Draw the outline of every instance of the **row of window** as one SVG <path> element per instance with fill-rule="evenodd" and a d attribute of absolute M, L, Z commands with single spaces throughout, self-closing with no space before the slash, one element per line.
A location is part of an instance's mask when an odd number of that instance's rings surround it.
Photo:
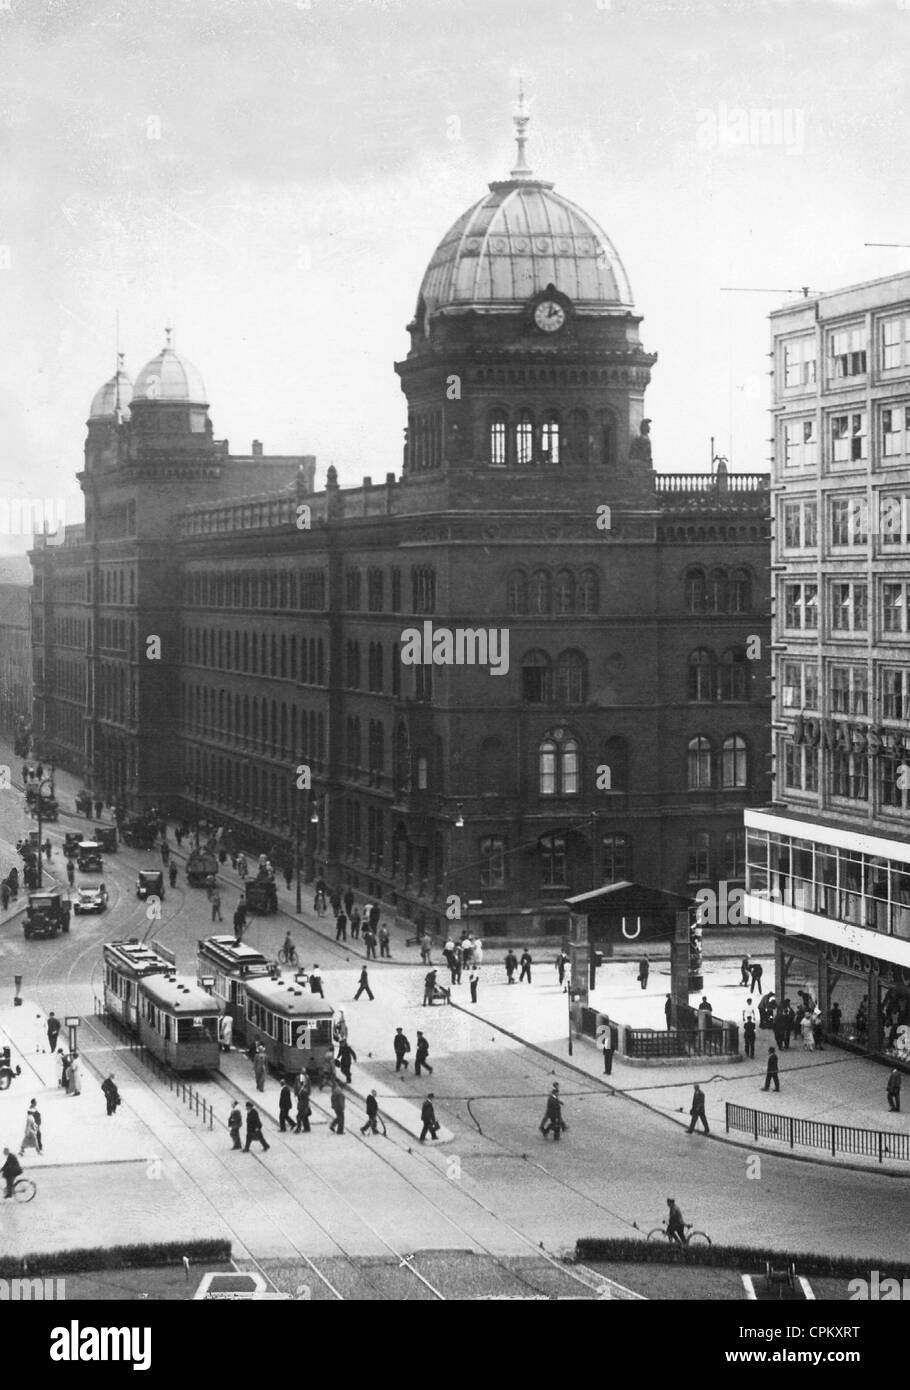
<path fill-rule="evenodd" d="M 824 336 L 825 378 L 829 386 L 836 387 L 845 383 L 856 384 L 856 379 L 868 375 L 870 339 L 866 321 L 828 329 Z M 906 312 L 878 318 L 873 325 L 872 338 L 874 352 L 872 366 L 874 373 L 882 376 L 910 370 L 910 316 Z M 818 380 L 818 341 L 814 333 L 782 341 L 779 363 L 783 392 L 793 394 L 813 388 Z"/>
<path fill-rule="evenodd" d="M 825 464 L 835 469 L 868 462 L 870 454 L 867 410 L 839 411 L 826 416 L 826 443 Z M 910 456 L 910 404 L 891 405 L 876 408 L 876 436 L 874 442 L 874 461 L 885 466 L 905 464 Z M 819 429 L 816 417 L 787 418 L 782 423 L 782 454 L 786 469 L 817 469 L 819 462 Z"/>
<path fill-rule="evenodd" d="M 865 663 L 832 662 L 827 665 L 827 713 L 869 716 L 871 712 L 872 692 L 876 693 L 878 716 L 885 721 L 910 721 L 910 667 L 874 665 L 871 670 Z M 821 691 L 818 665 L 814 662 L 783 660 L 780 666 L 780 703 L 783 710 L 805 710 L 821 713 Z"/>
<path fill-rule="evenodd" d="M 750 573 L 744 568 L 728 569 L 720 566 L 707 569 L 697 566 L 688 568 L 684 576 L 686 611 L 696 614 L 740 614 L 752 612 L 752 583 Z"/>
<path fill-rule="evenodd" d="M 848 634 L 869 633 L 870 612 L 869 601 L 869 585 L 865 579 L 828 580 L 826 591 L 828 634 Z M 877 583 L 876 636 L 881 641 L 910 631 L 907 614 L 910 597 L 910 581 L 896 581 L 880 579 Z M 817 631 L 819 627 L 819 587 L 816 582 L 798 581 L 783 583 L 783 629 L 790 632 Z"/>
<path fill-rule="evenodd" d="M 729 648 L 723 652 L 718 660 L 714 651 L 708 648 L 698 648 L 691 653 L 688 659 L 687 680 L 687 695 L 689 700 L 697 702 L 728 701 L 742 701 L 750 698 L 750 681 L 751 665 L 743 648 Z"/>
<path fill-rule="evenodd" d="M 548 569 L 542 567 L 531 571 L 516 569 L 509 576 L 507 582 L 507 608 L 510 615 L 549 615 L 596 614 L 599 607 L 599 579 L 596 570 L 588 568 L 575 572 L 569 569 L 561 569 L 554 574 Z"/>
<path fill-rule="evenodd" d="M 183 659 L 185 663 L 218 669 L 293 680 L 301 684 L 325 685 L 324 639 L 243 631 L 192 627 L 183 629 Z"/>
<path fill-rule="evenodd" d="M 182 602 L 186 607 L 249 608 L 300 611 L 324 611 L 326 604 L 326 573 L 324 567 L 301 570 L 246 571 L 240 570 L 219 572 L 193 571 L 184 576 Z"/>
<path fill-rule="evenodd" d="M 511 413 L 499 408 L 491 411 L 488 422 L 488 459 L 491 466 L 504 468 L 565 465 L 582 466 L 594 460 L 608 467 L 614 461 L 616 432 L 614 419 L 610 411 L 602 410 L 592 419 L 584 409 L 574 409 L 563 418 L 557 410 L 546 410 L 539 416 L 527 407 Z"/>
<path fill-rule="evenodd" d="M 285 824 L 299 823 L 303 812 L 295 780 L 286 772 L 261 768 L 251 761 L 194 747 L 185 768 L 185 781 L 205 803 L 219 806 L 255 823 Z M 304 756 L 315 769 L 324 763 L 324 717 L 301 712 L 301 737 L 306 738 L 310 750 Z"/>
<path fill-rule="evenodd" d="M 910 793 L 905 785 L 907 778 L 905 764 L 893 757 L 870 758 L 865 754 L 835 748 L 824 751 L 825 790 L 829 796 L 860 803 L 868 803 L 870 796 L 870 762 L 872 767 L 872 784 L 878 809 L 906 812 L 910 807 Z M 782 782 L 786 791 L 818 794 L 820 786 L 820 751 L 785 739 L 782 743 Z"/>
<path fill-rule="evenodd" d="M 180 690 L 180 718 L 184 727 L 206 736 L 215 736 L 238 743 L 252 744 L 273 755 L 303 761 L 318 769 L 324 757 L 324 714 L 302 709 L 295 705 L 221 691 L 181 681 Z"/>
<path fill-rule="evenodd" d="M 827 502 L 827 544 L 833 548 L 867 546 L 870 535 L 870 504 L 864 495 L 828 497 Z M 899 492 L 882 492 L 873 494 L 873 509 L 876 513 L 874 531 L 884 549 L 910 545 L 910 494 Z M 813 550 L 818 548 L 818 502 L 814 499 L 803 498 L 784 501 L 781 512 L 783 549 L 787 550 L 806 549 Z"/>

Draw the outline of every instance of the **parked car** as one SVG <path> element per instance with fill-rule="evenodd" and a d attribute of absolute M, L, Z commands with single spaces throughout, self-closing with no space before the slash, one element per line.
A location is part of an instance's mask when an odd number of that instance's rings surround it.
<path fill-rule="evenodd" d="M 56 936 L 59 931 L 68 932 L 70 925 L 70 902 L 59 889 L 30 893 L 23 927 L 26 940 L 37 936 Z"/>
<path fill-rule="evenodd" d="M 138 898 L 145 900 L 152 896 L 156 896 L 160 899 L 164 900 L 164 876 L 162 870 L 140 870 L 138 874 L 136 892 Z"/>
<path fill-rule="evenodd" d="M 108 893 L 104 884 L 78 887 L 73 905 L 73 910 L 76 914 L 104 912 L 108 905 Z"/>

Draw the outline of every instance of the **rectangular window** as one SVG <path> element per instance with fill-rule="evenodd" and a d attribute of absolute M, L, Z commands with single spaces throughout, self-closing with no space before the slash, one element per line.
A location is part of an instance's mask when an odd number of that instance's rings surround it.
<path fill-rule="evenodd" d="M 868 715 L 868 674 L 866 666 L 850 665 L 832 665 L 830 671 L 831 713 L 837 713 L 853 715 Z"/>
<path fill-rule="evenodd" d="M 544 886 L 562 886 L 566 884 L 566 841 L 563 835 L 551 835 L 541 841 L 541 858 L 542 882 Z"/>
<path fill-rule="evenodd" d="M 910 719 L 910 668 L 884 668 L 882 672 L 882 717 L 886 720 L 898 720 L 902 721 Z"/>
<path fill-rule="evenodd" d="M 868 589 L 865 581 L 846 581 L 832 584 L 830 588 L 830 622 L 832 632 L 865 632 L 868 626 Z"/>
<path fill-rule="evenodd" d="M 865 375 L 867 368 L 867 345 L 866 330 L 864 324 L 835 331 L 829 334 L 828 343 L 828 380 L 840 380 Z"/>
<path fill-rule="evenodd" d="M 868 761 L 865 754 L 847 752 L 840 748 L 830 749 L 829 776 L 829 788 L 831 795 L 855 801 L 868 801 Z"/>
<path fill-rule="evenodd" d="M 623 834 L 603 835 L 602 844 L 602 857 L 601 868 L 603 881 L 608 883 L 631 880 L 632 869 L 631 852 L 631 843 L 629 837 Z"/>
<path fill-rule="evenodd" d="M 907 602 L 909 585 L 905 582 L 887 582 L 882 584 L 881 599 L 882 631 L 886 633 L 907 633 Z"/>
<path fill-rule="evenodd" d="M 901 774 L 902 762 L 895 758 L 883 757 L 876 760 L 879 794 L 881 806 L 891 809 L 899 809 L 905 812 L 910 808 L 910 791 L 906 786 L 906 776 Z M 905 913 L 910 902 L 910 880 L 905 875 L 901 875 L 905 885 L 905 891 L 901 905 Z M 903 935 L 910 934 L 905 931 Z"/>
<path fill-rule="evenodd" d="M 865 545 L 868 540 L 868 504 L 865 497 L 852 496 L 850 497 L 835 497 L 830 500 L 830 541 L 832 546 Z"/>
<path fill-rule="evenodd" d="M 784 388 L 791 390 L 809 386 L 816 382 L 817 355 L 815 337 L 811 336 L 784 343 Z"/>
<path fill-rule="evenodd" d="M 814 548 L 817 544 L 817 505 L 815 501 L 793 501 L 784 503 L 783 512 L 784 547 L 790 549 Z"/>
<path fill-rule="evenodd" d="M 818 586 L 814 583 L 799 582 L 784 584 L 784 615 L 785 627 L 790 630 L 816 630 L 818 625 L 817 615 L 818 603 Z"/>
<path fill-rule="evenodd" d="M 783 743 L 784 785 L 786 790 L 797 791 L 818 792 L 818 751 L 794 743 L 788 740 Z"/>
<path fill-rule="evenodd" d="M 784 451 L 785 467 L 790 468 L 816 467 L 818 462 L 818 436 L 815 418 L 793 421 L 787 421 L 784 425 Z"/>
<path fill-rule="evenodd" d="M 358 569 L 347 570 L 345 587 L 346 595 L 346 605 L 349 610 L 359 610 L 361 605 L 361 575 Z"/>
<path fill-rule="evenodd" d="M 799 662 L 785 661 L 782 665 L 782 704 L 784 709 L 803 709 L 814 710 L 818 709 L 818 673 L 816 665 Z"/>
<path fill-rule="evenodd" d="M 384 599 L 384 574 L 382 570 L 377 568 L 371 568 L 368 572 L 368 608 L 370 612 L 382 612 Z"/>
<path fill-rule="evenodd" d="M 910 318 L 902 315 L 881 320 L 879 326 L 882 371 L 892 371 L 910 366 Z"/>
<path fill-rule="evenodd" d="M 910 443 L 910 407 L 902 405 L 882 408 L 880 413 L 881 429 L 881 454 L 884 459 L 904 458 L 907 454 Z"/>
<path fill-rule="evenodd" d="M 690 882 L 705 880 L 709 877 L 710 863 L 710 837 L 708 832 L 702 831 L 689 832 L 687 839 L 687 877 Z"/>
<path fill-rule="evenodd" d="M 879 510 L 879 534 L 883 546 L 904 546 L 910 544 L 910 495 L 903 493 L 883 493 L 878 496 Z"/>
<path fill-rule="evenodd" d="M 867 418 L 865 410 L 831 417 L 831 457 L 833 464 L 863 461 L 867 456 Z"/>
<path fill-rule="evenodd" d="M 480 840 L 480 885 L 484 888 L 502 888 L 505 883 L 505 840 L 500 837 L 485 837 Z"/>

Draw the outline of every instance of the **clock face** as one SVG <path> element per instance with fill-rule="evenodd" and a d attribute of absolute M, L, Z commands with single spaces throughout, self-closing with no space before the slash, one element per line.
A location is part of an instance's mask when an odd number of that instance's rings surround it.
<path fill-rule="evenodd" d="M 545 332 L 555 332 L 563 326 L 566 317 L 565 311 L 561 305 L 551 300 L 544 300 L 537 305 L 534 312 L 534 321 L 538 328 Z"/>

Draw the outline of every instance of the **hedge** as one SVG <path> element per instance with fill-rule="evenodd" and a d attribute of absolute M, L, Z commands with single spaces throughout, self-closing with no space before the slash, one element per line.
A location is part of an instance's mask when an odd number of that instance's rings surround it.
<path fill-rule="evenodd" d="M 590 1238 L 577 1240 L 575 1258 L 578 1262 L 682 1264 L 738 1269 L 745 1272 L 764 1271 L 765 1262 L 770 1262 L 775 1269 L 794 1263 L 798 1274 L 837 1277 L 868 1277 L 871 1268 L 878 1270 L 881 1277 L 910 1278 L 910 1265 L 886 1261 L 876 1257 L 836 1256 L 792 1250 L 770 1249 L 734 1245 L 688 1246 L 684 1252 L 678 1247 L 672 1248 L 667 1240 L 649 1241 L 641 1236 L 634 1238 Z"/>
<path fill-rule="evenodd" d="M 194 1264 L 228 1263 L 231 1256 L 231 1242 L 222 1238 L 184 1242 L 148 1243 L 134 1245 L 68 1250 L 42 1254 L 31 1254 L 21 1257 L 0 1257 L 0 1278 L 14 1278 L 29 1274 L 45 1277 L 79 1272 L 124 1269 L 156 1268 L 170 1265 L 181 1266 L 184 1256 Z"/>

